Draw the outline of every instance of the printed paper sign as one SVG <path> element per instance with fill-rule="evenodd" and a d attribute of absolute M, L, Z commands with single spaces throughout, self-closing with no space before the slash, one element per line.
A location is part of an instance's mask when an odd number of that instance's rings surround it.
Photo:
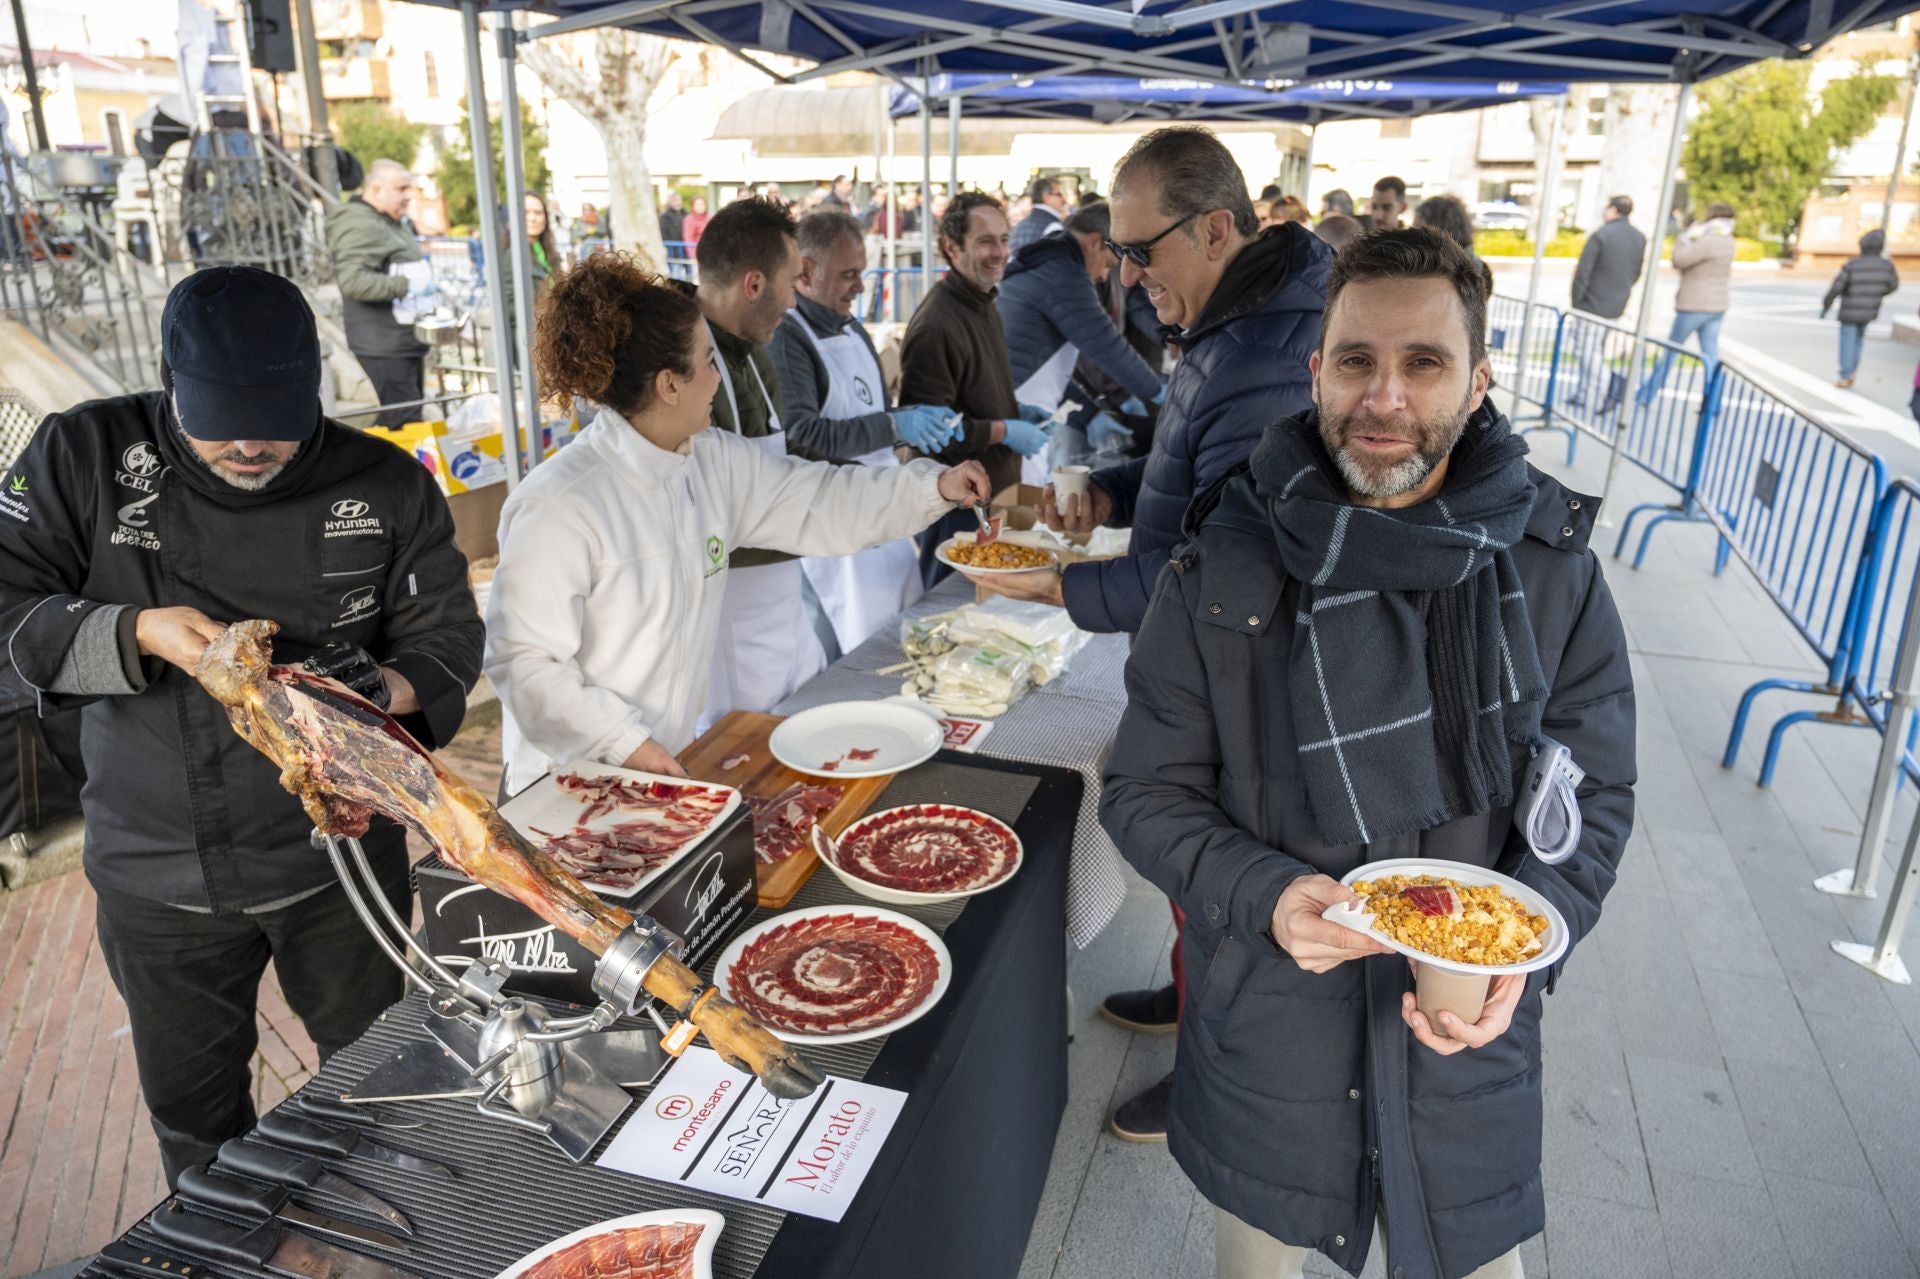
<path fill-rule="evenodd" d="M 943 746 L 947 749 L 968 753 L 976 753 L 980 744 L 994 726 L 992 722 L 983 720 L 957 717 L 944 717 L 939 720 L 944 732 Z"/>
<path fill-rule="evenodd" d="M 790 1102 L 774 1098 L 752 1077 L 726 1066 L 712 1050 L 694 1046 L 654 1086 L 597 1162 L 602 1167 L 833 1221 L 840 1220 L 876 1158 L 901 1110 L 906 1093 L 830 1075 L 811 1096 Z"/>

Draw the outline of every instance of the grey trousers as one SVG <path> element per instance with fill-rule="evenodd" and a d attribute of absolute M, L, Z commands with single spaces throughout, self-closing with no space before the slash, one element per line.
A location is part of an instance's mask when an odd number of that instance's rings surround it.
<path fill-rule="evenodd" d="M 1223 1209 L 1216 1207 L 1216 1246 L 1215 1279 L 1302 1279 L 1304 1263 L 1311 1250 L 1285 1243 L 1246 1223 Z M 1472 1272 L 1464 1279 L 1524 1279 L 1519 1250 L 1515 1248 Z"/>

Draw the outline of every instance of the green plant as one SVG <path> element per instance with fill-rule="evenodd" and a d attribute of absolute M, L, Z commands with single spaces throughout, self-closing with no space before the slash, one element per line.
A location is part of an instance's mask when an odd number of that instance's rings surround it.
<path fill-rule="evenodd" d="M 455 136 L 451 139 L 435 174 L 436 185 L 447 203 L 448 222 L 453 224 L 478 222 L 478 212 L 468 116 L 463 103 L 461 123 Z M 546 195 L 550 175 L 545 156 L 547 141 L 545 129 L 536 121 L 528 104 L 522 100 L 520 108 L 526 190 Z M 504 138 L 497 117 L 492 117 L 491 139 L 497 203 L 505 200 Z"/>
<path fill-rule="evenodd" d="M 1793 240 L 1807 200 L 1827 175 L 1836 154 L 1864 135 L 1901 90 L 1895 77 L 1859 74 L 1829 84 L 1816 99 L 1810 92 L 1810 63 L 1773 60 L 1759 62 L 1703 85 L 1700 91 L 1701 113 L 1689 133 L 1683 160 L 1691 198 L 1697 207 L 1720 201 L 1734 207 L 1738 229 L 1747 236 L 1769 233 Z"/>
<path fill-rule="evenodd" d="M 1526 232 L 1512 229 L 1482 229 L 1475 232 L 1475 253 L 1483 257 L 1532 257 L 1534 241 Z M 1545 256 L 1555 258 L 1577 257 L 1585 242 L 1585 234 L 1562 229 L 1546 245 Z"/>
<path fill-rule="evenodd" d="M 380 159 L 391 159 L 412 169 L 427 126 L 410 122 L 384 103 L 364 101 L 334 103 L 330 113 L 330 123 L 337 141 L 365 167 Z"/>

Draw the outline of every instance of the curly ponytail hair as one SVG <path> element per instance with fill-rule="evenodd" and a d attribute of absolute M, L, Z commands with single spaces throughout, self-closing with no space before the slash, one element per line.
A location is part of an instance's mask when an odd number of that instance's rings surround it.
<path fill-rule="evenodd" d="M 653 381 L 662 370 L 692 376 L 693 327 L 701 316 L 696 302 L 666 280 L 643 269 L 628 253 L 601 251 L 550 278 L 538 304 L 533 356 L 538 384 L 547 395 L 560 399 L 578 395 L 630 418 L 653 398 Z"/>

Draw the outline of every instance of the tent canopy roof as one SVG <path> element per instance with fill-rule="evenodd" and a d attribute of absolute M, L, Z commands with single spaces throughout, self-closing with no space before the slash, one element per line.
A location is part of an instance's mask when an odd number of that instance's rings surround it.
<path fill-rule="evenodd" d="M 1105 5 L 1083 0 L 899 0 L 533 0 L 481 0 L 488 9 L 532 9 L 562 18 L 562 26 L 625 25 L 744 51 L 767 50 L 817 63 L 791 80 L 812 79 L 850 69 L 875 69 L 902 76 L 974 72 L 1027 77 L 1083 73 L 1235 83 L 1269 78 L 1309 82 L 1427 76 L 1477 80 L 1681 81 L 1715 76 L 1760 58 L 1805 55 L 1836 34 L 1889 20 L 1920 7 L 1920 0 L 1571 0 L 1545 4 L 1498 0 L 1147 0 Z"/>

